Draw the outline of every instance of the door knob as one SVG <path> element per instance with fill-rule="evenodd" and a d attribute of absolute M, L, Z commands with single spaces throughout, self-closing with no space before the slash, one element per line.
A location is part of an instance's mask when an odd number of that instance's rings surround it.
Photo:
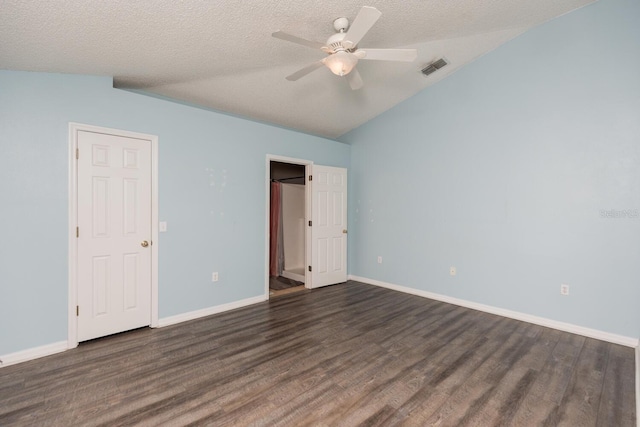
<path fill-rule="evenodd" d="M 343 229 L 342 232 L 343 234 L 347 234 L 347 229 Z"/>
<path fill-rule="evenodd" d="M 141 244 L 142 247 L 147 247 L 149 246 L 149 242 L 145 240 L 146 241 L 142 241 Z"/>

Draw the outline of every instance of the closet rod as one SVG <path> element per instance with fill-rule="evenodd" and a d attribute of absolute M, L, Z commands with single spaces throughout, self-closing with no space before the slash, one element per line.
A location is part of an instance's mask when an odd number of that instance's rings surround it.
<path fill-rule="evenodd" d="M 271 179 L 272 182 L 279 182 L 289 180 L 305 178 L 304 174 L 303 176 L 294 177 L 278 179 Z"/>

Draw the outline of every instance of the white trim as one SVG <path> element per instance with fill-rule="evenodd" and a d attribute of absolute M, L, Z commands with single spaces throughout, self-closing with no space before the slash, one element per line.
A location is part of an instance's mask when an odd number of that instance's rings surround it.
<path fill-rule="evenodd" d="M 75 314 L 77 302 L 77 270 L 76 266 L 77 262 L 77 241 L 75 230 L 78 222 L 77 209 L 77 160 L 75 154 L 75 150 L 77 146 L 77 131 L 75 123 L 69 123 L 69 145 L 68 158 L 70 158 L 68 170 L 68 181 L 69 185 L 68 192 L 68 294 L 68 323 L 67 346 L 69 349 L 77 347 L 78 343 L 77 336 L 77 322 L 75 318 Z"/>
<path fill-rule="evenodd" d="M 269 245 L 270 229 L 269 217 L 270 215 L 270 165 L 271 161 L 302 165 L 305 165 L 305 223 L 309 223 L 311 212 L 311 189 L 309 184 L 308 177 L 311 172 L 313 161 L 282 156 L 277 155 L 267 154 L 265 164 L 265 238 L 265 295 L 267 300 L 269 297 L 269 257 L 270 249 Z M 306 266 L 311 265 L 311 232 L 310 227 L 306 227 L 305 238 L 306 247 L 305 254 L 306 263 L 304 268 L 305 276 L 304 282 L 306 288 L 310 289 L 312 284 L 311 282 L 312 278 L 307 270 Z"/>
<path fill-rule="evenodd" d="M 245 299 L 207 308 L 180 314 L 160 319 L 159 318 L 158 327 L 163 327 L 208 316 L 235 309 L 259 303 L 268 300 L 268 296 L 261 295 L 259 296 Z"/>
<path fill-rule="evenodd" d="M 304 276 L 304 284 L 306 289 L 312 289 L 313 283 L 312 273 L 308 270 L 308 266 L 312 266 L 313 253 L 312 236 L 312 227 L 307 226 L 312 217 L 312 205 L 313 195 L 312 191 L 313 185 L 312 186 L 313 181 L 308 179 L 312 175 L 313 167 L 313 161 L 305 165 L 305 248 L 305 266 L 303 266 Z"/>
<path fill-rule="evenodd" d="M 151 142 L 151 186 L 152 192 L 151 196 L 152 200 L 151 211 L 151 243 L 151 312 L 150 327 L 154 328 L 158 327 L 159 315 L 159 304 L 158 287 L 159 279 L 158 275 L 159 261 L 159 189 L 158 185 L 159 181 L 158 140 L 158 136 L 147 135 Z"/>
<path fill-rule="evenodd" d="M 28 361 L 42 357 L 47 356 L 65 351 L 68 349 L 68 345 L 67 341 L 59 341 L 59 342 L 32 348 L 0 356 L 1 363 L 0 364 L 0 368 Z"/>
<path fill-rule="evenodd" d="M 158 136 L 70 122 L 69 127 L 69 159 L 68 218 L 68 274 L 69 278 L 68 291 L 68 331 L 67 348 L 74 348 L 78 346 L 76 309 L 77 301 L 77 248 L 76 227 L 78 222 L 77 213 L 77 160 L 75 154 L 77 146 L 77 135 L 79 131 L 86 131 L 146 140 L 150 141 L 152 161 L 151 182 L 152 193 L 151 198 L 151 238 L 152 242 L 151 249 L 151 310 L 150 327 L 158 327 L 158 249 L 159 245 L 158 232 Z"/>
<path fill-rule="evenodd" d="M 357 276 L 350 274 L 349 279 L 414 295 L 460 306 L 526 322 L 596 339 L 616 344 L 632 347 L 637 347 L 639 342 L 638 338 L 628 337 L 593 329 L 536 316 L 482 304 L 408 287 Z"/>
<path fill-rule="evenodd" d="M 640 427 L 640 345 L 637 345 L 635 351 L 635 367 L 636 373 L 635 382 L 636 408 L 637 422 L 637 426 Z"/>

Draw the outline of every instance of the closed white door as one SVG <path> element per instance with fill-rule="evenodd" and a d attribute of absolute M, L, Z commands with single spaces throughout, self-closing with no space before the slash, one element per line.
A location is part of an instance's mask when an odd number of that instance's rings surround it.
<path fill-rule="evenodd" d="M 311 185 L 312 189 L 312 225 L 311 229 L 312 251 L 312 288 L 345 282 L 347 278 L 347 169 L 314 165 L 313 168 Z"/>
<path fill-rule="evenodd" d="M 151 143 L 147 140 L 87 131 L 78 131 L 78 177 L 78 253 L 77 268 L 78 280 L 77 294 L 78 307 L 77 326 L 78 342 L 149 325 L 151 321 Z"/>

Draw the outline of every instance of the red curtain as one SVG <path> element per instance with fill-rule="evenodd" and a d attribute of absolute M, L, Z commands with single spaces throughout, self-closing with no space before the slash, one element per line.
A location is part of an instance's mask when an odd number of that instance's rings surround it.
<path fill-rule="evenodd" d="M 281 211 L 281 183 L 277 182 L 271 182 L 270 222 L 270 276 L 279 276 L 279 267 L 278 269 L 279 259 L 278 254 L 279 250 L 278 245 L 278 238 L 280 225 Z"/>

